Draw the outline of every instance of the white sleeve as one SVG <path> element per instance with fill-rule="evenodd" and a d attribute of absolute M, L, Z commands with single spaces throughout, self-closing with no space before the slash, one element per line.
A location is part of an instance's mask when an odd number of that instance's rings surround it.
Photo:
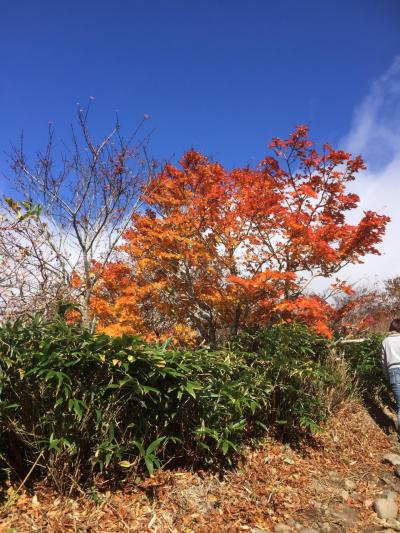
<path fill-rule="evenodd" d="M 384 341 L 382 344 L 381 353 L 381 357 L 382 369 L 386 379 L 389 381 L 389 376 L 388 372 L 387 363 L 386 353 Z"/>

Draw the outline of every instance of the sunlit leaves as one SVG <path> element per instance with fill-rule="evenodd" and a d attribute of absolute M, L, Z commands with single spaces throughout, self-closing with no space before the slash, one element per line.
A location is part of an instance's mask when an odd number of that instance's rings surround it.
<path fill-rule="evenodd" d="M 381 241 L 388 218 L 371 211 L 365 213 L 358 224 L 349 224 L 346 213 L 357 206 L 359 197 L 347 189 L 358 172 L 366 168 L 362 159 L 326 144 L 319 154 L 309 137 L 307 126 L 298 126 L 288 139 L 274 138 L 270 145 L 274 155 L 268 155 L 255 169 L 239 168 L 229 171 L 220 164 L 193 150 L 184 154 L 178 167 L 168 163 L 157 177 L 155 187 L 144 196 L 149 209 L 134 216 L 122 248 L 129 259 L 126 264 L 116 263 L 107 269 L 92 302 L 93 311 L 100 318 L 99 328 L 111 334 L 125 332 L 140 333 L 152 338 L 171 336 L 181 344 L 204 340 L 214 343 L 218 337 L 238 332 L 243 326 L 295 319 L 307 322 L 318 332 L 329 335 L 333 309 L 321 298 L 310 293 L 311 282 L 315 277 L 335 275 L 345 264 L 361 262 L 364 255 L 378 252 L 376 245 Z M 337 283 L 335 291 L 347 290 L 345 286 Z"/>

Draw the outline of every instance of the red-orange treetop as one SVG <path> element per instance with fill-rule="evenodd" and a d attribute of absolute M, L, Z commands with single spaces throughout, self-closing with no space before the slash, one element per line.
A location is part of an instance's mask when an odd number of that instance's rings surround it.
<path fill-rule="evenodd" d="M 126 331 L 161 336 L 176 331 L 191 338 L 196 334 L 212 343 L 223 332 L 236 332 L 245 325 L 295 319 L 306 321 L 317 331 L 329 335 L 329 322 L 333 310 L 323 299 L 308 292 L 311 281 L 318 276 L 328 277 L 337 273 L 348 263 L 359 263 L 366 254 L 380 254 L 376 246 L 381 240 L 389 218 L 371 211 L 365 212 L 358 224 L 349 224 L 346 219 L 347 212 L 357 207 L 360 198 L 348 191 L 348 185 L 365 166 L 361 157 L 324 145 L 320 154 L 309 139 L 307 126 L 298 126 L 286 141 L 275 137 L 270 145 L 273 154 L 265 158 L 255 169 L 243 168 L 227 171 L 223 166 L 192 150 L 183 155 L 179 168 L 168 163 L 158 176 L 156 185 L 145 197 L 149 210 L 133 216 L 132 227 L 126 232 L 123 250 L 127 253 L 130 282 L 120 284 L 114 291 L 106 290 L 107 278 L 117 266 L 111 265 L 97 293 L 92 310 L 100 317 L 100 326 L 111 334 Z M 100 312 L 100 306 L 107 304 L 107 312 Z M 337 290 L 346 289 L 345 285 L 337 284 Z"/>

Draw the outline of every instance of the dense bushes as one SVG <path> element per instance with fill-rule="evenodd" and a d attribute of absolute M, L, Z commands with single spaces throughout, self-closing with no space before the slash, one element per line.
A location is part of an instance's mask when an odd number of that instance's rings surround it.
<path fill-rule="evenodd" d="M 381 346 L 383 338 L 383 334 L 373 333 L 357 342 L 339 343 L 339 350 L 343 353 L 344 357 L 357 381 L 358 388 L 363 398 L 369 401 L 381 400 L 388 401 L 388 387 L 382 370 L 381 359 Z"/>
<path fill-rule="evenodd" d="M 335 401 L 340 402 L 339 397 L 335 400 L 328 391 L 336 389 L 339 385 L 342 379 L 339 365 L 333 360 L 328 339 L 316 334 L 303 325 L 293 323 L 242 335 L 233 343 L 234 349 L 242 353 L 248 353 L 247 360 L 248 364 L 264 365 L 265 371 L 271 381 L 272 385 L 269 401 L 269 408 L 268 419 L 270 423 L 280 426 L 283 431 L 292 433 L 298 429 L 313 431 L 317 430 L 321 421 L 325 419 L 329 411 L 334 407 Z M 348 388 L 347 383 L 345 396 Z"/>
<path fill-rule="evenodd" d="M 23 475 L 36 460 L 35 473 L 49 476 L 60 491 L 102 472 L 108 475 L 135 472 L 145 466 L 150 472 L 161 464 L 210 463 L 218 464 L 235 455 L 241 443 L 272 428 L 279 428 L 287 433 L 315 430 L 326 417 L 332 403 L 331 391 L 336 389 L 341 378 L 330 354 L 328 343 L 302 326 L 286 325 L 253 334 L 247 334 L 219 350 L 174 351 L 165 345 L 150 345 L 132 336 L 113 338 L 103 335 L 93 335 L 76 325 L 67 325 L 61 318 L 48 322 L 38 316 L 4 324 L 0 328 L 0 443 L 2 467 Z"/>

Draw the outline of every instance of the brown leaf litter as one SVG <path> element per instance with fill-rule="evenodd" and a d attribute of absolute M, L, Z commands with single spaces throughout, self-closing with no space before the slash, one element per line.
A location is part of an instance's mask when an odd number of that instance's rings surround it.
<path fill-rule="evenodd" d="M 382 464 L 382 456 L 393 447 L 389 439 L 371 418 L 365 408 L 355 402 L 350 402 L 336 413 L 325 430 L 315 437 L 315 441 L 296 450 L 273 439 L 266 439 L 256 450 L 248 451 L 241 465 L 234 471 L 225 472 L 222 480 L 216 475 L 208 472 L 172 471 L 159 471 L 138 485 L 129 484 L 122 490 L 98 492 L 95 497 L 84 496 L 73 499 L 59 497 L 46 487 L 36 486 L 34 493 L 22 492 L 12 505 L 0 511 L 0 532 L 15 533 L 35 532 L 58 533 L 65 532 L 110 533 L 114 532 L 191 533 L 235 532 L 250 531 L 255 527 L 270 530 L 278 523 L 287 523 L 294 520 L 306 526 L 316 522 L 322 509 L 331 508 L 353 510 L 358 524 L 347 531 L 362 531 L 376 519 L 371 505 L 374 497 L 388 482 L 383 479 L 390 474 L 390 466 Z M 343 480 L 353 489 L 349 491 L 343 488 Z"/>

